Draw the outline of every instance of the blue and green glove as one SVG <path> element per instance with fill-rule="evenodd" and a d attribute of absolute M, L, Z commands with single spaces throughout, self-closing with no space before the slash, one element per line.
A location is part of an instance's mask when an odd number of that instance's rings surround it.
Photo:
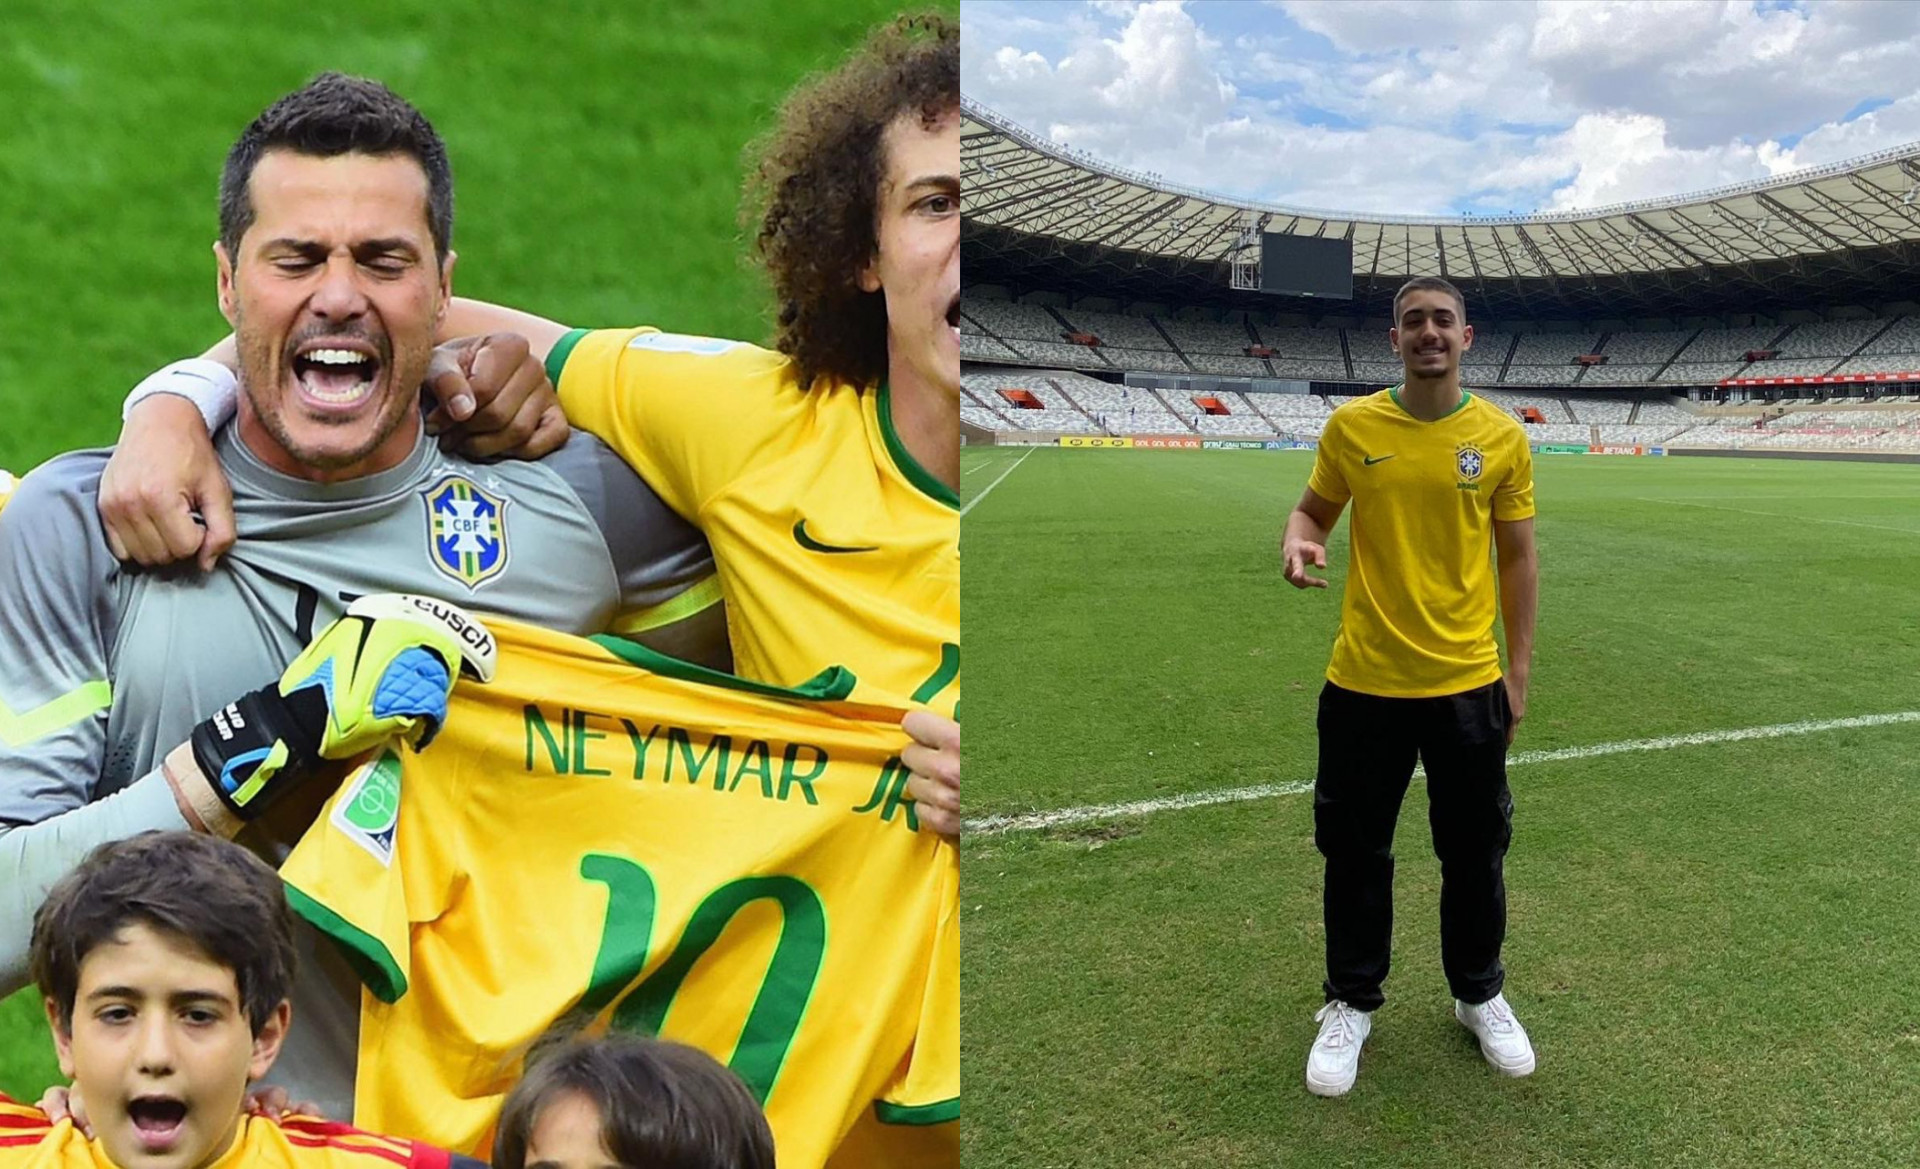
<path fill-rule="evenodd" d="M 326 628 L 288 668 L 278 683 L 249 693 L 196 726 L 190 742 L 197 762 L 226 806 L 241 820 L 255 820 L 276 798 L 330 761 L 349 760 L 397 737 L 419 750 L 429 743 L 445 720 L 449 696 L 459 673 L 486 683 L 494 674 L 496 642 L 480 622 L 457 606 L 431 598 L 404 594 L 375 594 L 354 600 L 344 616 Z"/>

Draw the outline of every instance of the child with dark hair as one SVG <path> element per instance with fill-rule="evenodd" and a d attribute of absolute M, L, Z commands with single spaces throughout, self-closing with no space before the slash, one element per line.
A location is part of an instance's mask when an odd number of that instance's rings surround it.
<path fill-rule="evenodd" d="M 593 1040 L 574 1038 L 558 1041 L 530 1059 L 529 1070 L 504 1103 L 491 1157 L 494 1169 L 600 1169 L 613 1164 L 629 1169 L 775 1169 L 772 1135 L 761 1109 L 740 1079 L 701 1050 L 673 1042 L 617 1033 Z"/>
<path fill-rule="evenodd" d="M 189 1169 L 216 1165 L 343 1169 L 454 1169 L 479 1163 L 421 1145 L 362 1133 L 345 1125 L 296 1116 L 277 1120 L 245 1112 L 245 1094 L 273 1065 L 290 1024 L 289 990 L 294 968 L 291 915 L 279 878 L 270 867 L 240 846 L 204 834 L 150 833 L 100 846 L 54 888 L 35 916 L 30 955 L 62 1068 L 86 1103 L 94 1136 L 88 1140 L 69 1119 L 57 1122 L 0 1094 L 0 1165 Z"/>

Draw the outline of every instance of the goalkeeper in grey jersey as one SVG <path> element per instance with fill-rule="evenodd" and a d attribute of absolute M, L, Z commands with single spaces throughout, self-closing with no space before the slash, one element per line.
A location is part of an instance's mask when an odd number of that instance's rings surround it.
<path fill-rule="evenodd" d="M 423 433 L 418 394 L 451 289 L 451 180 L 442 143 L 420 113 L 378 84 L 326 75 L 265 111 L 234 145 L 222 177 L 219 300 L 240 344 L 240 416 L 218 438 L 219 457 L 234 486 L 239 543 L 209 576 L 124 571 L 107 551 L 94 504 L 104 451 L 61 456 L 25 478 L 0 517 L 0 939 L 0 994 L 22 986 L 31 915 L 47 888 L 96 844 L 150 829 L 194 828 L 234 834 L 276 863 L 298 838 L 326 793 L 309 784 L 245 825 L 213 787 L 169 780 L 161 758 L 240 691 L 275 680 L 310 640 L 361 594 L 408 592 L 574 633 L 629 628 L 696 610 L 713 570 L 704 540 L 601 444 L 581 434 L 542 463 L 483 465 L 443 453 Z M 358 999 L 354 974 L 307 928 L 293 1001 L 302 1023 L 288 1043 L 277 1079 L 336 1118 L 351 1115 Z M 715 615 L 710 609 L 660 633 L 677 656 L 710 657 L 682 636 Z"/>

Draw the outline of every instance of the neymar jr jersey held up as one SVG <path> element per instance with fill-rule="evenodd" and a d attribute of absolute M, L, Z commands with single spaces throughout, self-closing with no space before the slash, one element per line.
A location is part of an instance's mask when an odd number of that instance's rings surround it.
<path fill-rule="evenodd" d="M 951 714 L 958 700 L 959 568 L 957 495 L 913 460 L 893 429 L 888 388 L 866 391 L 840 384 L 798 385 L 786 356 L 743 343 L 629 329 L 569 332 L 552 350 L 547 365 L 571 422 L 600 436 L 631 463 L 676 511 L 701 529 L 714 549 L 738 674 L 790 686 L 833 664 L 843 664 L 867 683 Z"/>
<path fill-rule="evenodd" d="M 333 485 L 295 479 L 268 468 L 227 425 L 215 437 L 215 451 L 233 486 L 239 540 L 211 574 L 129 571 L 111 557 L 98 515 L 98 487 L 108 451 L 75 452 L 55 458 L 22 479 L 0 516 L 0 832 L 51 821 L 119 796 L 154 770 L 165 753 L 234 696 L 272 681 L 314 636 L 361 594 L 393 591 L 442 596 L 473 610 L 585 633 L 694 592 L 712 573 L 706 542 L 605 445 L 582 433 L 544 462 L 481 464 L 444 452 L 423 434 L 398 466 Z M 293 1001 L 297 1018 L 271 1080 L 335 1117 L 349 1115 L 357 996 L 354 980 L 309 930 L 300 929 Z M 242 832 L 240 841 L 277 863 L 311 823 L 319 794 L 302 791 Z M 25 984 L 26 929 L 0 935 L 0 996 Z M 9 876 L 0 882 L 4 921 L 25 920 L 46 892 Z"/>
<path fill-rule="evenodd" d="M 531 1043 L 563 1018 L 661 1035 L 698 1046 L 732 1066 L 766 1107 L 783 1169 L 819 1167 L 857 1120 L 926 1126 L 954 1119 L 958 1110 L 957 854 L 951 842 L 918 829 L 899 760 L 901 706 L 849 701 L 855 681 L 844 670 L 823 674 L 803 690 L 781 690 L 680 664 L 615 639 L 582 639 L 495 622 L 501 652 L 494 682 L 458 686 L 443 731 L 424 754 L 389 755 L 352 775 L 282 870 L 296 909 L 352 952 L 365 976 L 355 1122 L 479 1152 Z"/>
<path fill-rule="evenodd" d="M 430 1169 L 485 1169 L 480 1162 L 416 1143 L 362 1132 L 347 1125 L 293 1115 L 278 1121 L 259 1116 L 243 1117 L 234 1145 L 208 1169 Z M 0 1094 L 0 1169 L 116 1169 L 100 1142 L 82 1137 L 69 1120 L 54 1124 L 38 1109 L 25 1107 Z"/>
<path fill-rule="evenodd" d="M 1502 410 L 1467 392 L 1454 412 L 1427 423 L 1402 408 L 1397 387 L 1351 401 L 1334 410 L 1321 436 L 1308 488 L 1331 503 L 1350 504 L 1350 559 L 1340 626 L 1326 677 L 1335 684 L 1360 693 L 1390 697 L 1428 697 L 1457 693 L 1491 683 L 1502 676 L 1493 631 L 1498 592 L 1491 560 L 1492 522 L 1528 519 L 1535 514 L 1530 450 L 1522 426 Z"/>

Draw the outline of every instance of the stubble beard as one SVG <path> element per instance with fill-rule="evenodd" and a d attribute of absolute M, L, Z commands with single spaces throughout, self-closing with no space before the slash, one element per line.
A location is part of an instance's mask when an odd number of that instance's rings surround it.
<path fill-rule="evenodd" d="M 282 408 L 287 403 L 280 386 L 291 376 L 291 357 L 282 353 L 280 360 L 288 363 L 282 370 L 269 341 L 248 335 L 244 315 L 236 307 L 235 330 L 241 368 L 240 386 L 257 418 L 280 449 L 299 466 L 322 472 L 332 472 L 352 467 L 380 448 L 405 422 L 415 399 L 397 388 L 410 382 L 401 380 L 404 365 L 418 368 L 410 383 L 417 386 L 424 378 L 428 357 L 395 349 L 389 340 L 384 357 L 383 376 L 389 378 L 391 401 L 383 404 L 379 423 L 366 441 L 345 452 L 318 451 L 302 444 L 293 434 Z M 337 427 L 357 424 L 361 419 L 321 416 L 311 419 L 320 426 Z"/>

